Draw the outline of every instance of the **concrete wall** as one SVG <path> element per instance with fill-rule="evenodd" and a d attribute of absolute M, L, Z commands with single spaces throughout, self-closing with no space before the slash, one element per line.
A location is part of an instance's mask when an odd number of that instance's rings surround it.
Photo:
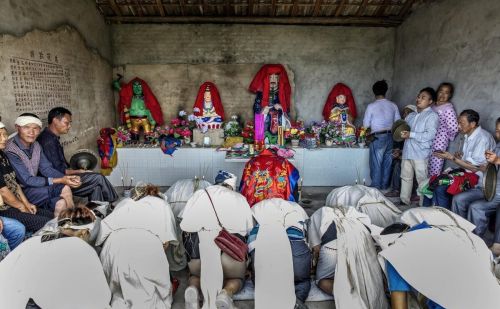
<path fill-rule="evenodd" d="M 22 112 L 34 112 L 46 121 L 48 111 L 55 106 L 65 106 L 73 112 L 73 128 L 70 133 L 62 138 L 67 156 L 80 148 L 96 149 L 96 140 L 99 128 L 115 125 L 115 112 L 112 89 L 110 85 L 112 78 L 112 68 L 109 61 L 111 54 L 109 29 L 95 7 L 95 2 L 90 0 L 13 1 L 3 1 L 0 5 L 0 115 L 10 131 L 14 130 L 13 120 Z"/>
<path fill-rule="evenodd" d="M 384 28 L 355 28 L 303 26 L 229 25 L 112 25 L 112 45 L 115 70 L 123 70 L 129 78 L 136 74 L 145 79 L 153 89 L 165 89 L 158 98 L 168 119 L 177 111 L 179 106 L 191 110 L 199 85 L 206 79 L 215 81 L 219 88 L 227 116 L 236 113 L 246 115 L 250 119 L 254 95 L 247 91 L 249 83 L 262 64 L 269 63 L 281 63 L 286 65 L 294 83 L 293 106 L 298 117 L 307 121 L 322 120 L 321 111 L 331 87 L 339 81 L 350 85 L 362 116 L 366 104 L 372 101 L 371 85 L 375 80 L 384 78 L 391 82 L 393 74 L 394 29 Z M 180 83 L 187 83 L 184 87 L 174 85 Z M 166 94 L 165 88 L 171 93 Z"/>
<path fill-rule="evenodd" d="M 395 99 L 401 105 L 413 103 L 419 89 L 429 85 L 436 88 L 442 80 L 454 83 L 456 87 L 455 95 L 452 100 L 455 105 L 457 112 L 470 108 L 477 110 L 481 117 L 481 124 L 493 133 L 495 121 L 500 115 L 500 1 L 494 0 L 440 0 L 420 8 L 415 12 L 397 29 L 394 76 L 395 84 Z"/>

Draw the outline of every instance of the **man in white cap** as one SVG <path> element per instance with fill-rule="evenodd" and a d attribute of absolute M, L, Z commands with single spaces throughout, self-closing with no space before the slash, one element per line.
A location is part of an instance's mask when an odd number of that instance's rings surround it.
<path fill-rule="evenodd" d="M 8 134 L 3 123 L 0 122 L 0 202 L 0 212 L 0 216 L 20 221 L 22 229 L 20 243 L 24 237 L 25 230 L 30 233 L 34 233 L 44 226 L 53 216 L 53 212 L 45 209 L 39 209 L 28 201 L 22 189 L 16 180 L 16 174 L 7 157 L 4 152 L 8 139 Z M 7 227 L 9 230 L 10 222 L 7 218 Z M 9 243 L 12 249 L 16 246 Z"/>
<path fill-rule="evenodd" d="M 79 187 L 81 183 L 79 176 L 66 176 L 55 169 L 42 152 L 42 148 L 36 140 L 42 128 L 42 122 L 36 115 L 29 113 L 24 113 L 17 118 L 15 122 L 17 134 L 7 142 L 6 153 L 9 160 L 16 173 L 16 176 L 30 203 L 34 204 L 40 207 L 49 209 L 53 211 L 56 217 L 63 210 L 73 206 L 73 198 L 71 188 Z"/>

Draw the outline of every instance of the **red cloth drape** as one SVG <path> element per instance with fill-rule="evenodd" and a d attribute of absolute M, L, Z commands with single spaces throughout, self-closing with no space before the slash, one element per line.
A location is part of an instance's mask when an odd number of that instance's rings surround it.
<path fill-rule="evenodd" d="M 157 125 L 163 125 L 164 123 L 163 114 L 160 105 L 158 101 L 145 81 L 137 77 L 136 77 L 130 81 L 126 84 L 122 85 L 121 89 L 119 93 L 120 97 L 118 105 L 118 110 L 122 123 L 125 123 L 124 109 L 126 106 L 129 110 L 130 108 L 133 95 L 133 91 L 132 86 L 135 81 L 139 81 L 142 87 L 144 98 L 145 105 L 150 111 L 154 120 L 156 121 Z"/>
<path fill-rule="evenodd" d="M 346 104 L 348 105 L 349 111 L 352 117 L 355 118 L 357 117 L 357 112 L 355 102 L 351 89 L 346 85 L 342 83 L 338 83 L 333 86 L 325 103 L 323 111 L 323 115 L 324 119 L 328 121 L 332 109 L 336 104 L 336 97 L 340 95 L 346 96 Z"/>
<path fill-rule="evenodd" d="M 288 77 L 287 73 L 283 65 L 279 64 L 266 64 L 258 71 L 251 83 L 249 87 L 249 91 L 255 93 L 259 91 L 263 93 L 262 105 L 263 109 L 267 104 L 269 100 L 269 93 L 270 85 L 269 76 L 276 73 L 279 77 L 279 99 L 282 106 L 284 112 L 287 113 L 289 112 L 291 107 L 290 104 L 291 88 Z"/>
<path fill-rule="evenodd" d="M 192 109 L 198 108 L 200 112 L 194 112 L 194 115 L 201 117 L 203 113 L 204 93 L 208 85 L 210 88 L 210 92 L 213 105 L 217 114 L 224 120 L 224 111 L 219 93 L 217 88 L 215 84 L 211 82 L 205 82 L 200 86 L 195 103 Z"/>

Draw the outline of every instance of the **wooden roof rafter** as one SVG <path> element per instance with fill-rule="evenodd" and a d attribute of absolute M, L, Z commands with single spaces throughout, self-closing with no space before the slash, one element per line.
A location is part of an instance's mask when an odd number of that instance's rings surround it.
<path fill-rule="evenodd" d="M 435 0 L 332 0 L 178 0 L 96 0 L 97 7 L 107 21 L 113 23 L 207 23 L 278 24 L 327 25 L 345 25 L 395 27 L 402 23 L 414 8 L 423 3 Z"/>

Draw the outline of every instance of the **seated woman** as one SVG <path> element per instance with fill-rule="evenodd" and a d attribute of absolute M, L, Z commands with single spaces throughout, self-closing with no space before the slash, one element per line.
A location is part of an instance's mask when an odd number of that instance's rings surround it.
<path fill-rule="evenodd" d="M 30 203 L 26 197 L 16 179 L 16 174 L 7 157 L 3 150 L 5 149 L 8 135 L 4 124 L 0 122 L 0 195 L 4 202 L 5 203 L 0 203 L 0 216 L 15 219 L 22 223 L 28 233 L 33 233 L 37 231 L 45 225 L 50 220 L 55 216 L 50 210 L 40 208 Z"/>
<path fill-rule="evenodd" d="M 16 220 L 4 217 L 0 217 L 0 261 L 4 258 L 16 247 L 23 241 L 25 234 L 25 227 L 21 223 Z M 2 202 L 1 197 L 0 199 L 0 205 Z"/>
<path fill-rule="evenodd" d="M 475 226 L 450 211 L 440 207 L 414 208 L 403 213 L 400 223 L 387 227 L 378 235 L 373 236 L 383 250 L 378 254 L 386 260 L 386 272 L 389 289 L 391 293 L 392 309 L 404 309 L 411 308 L 410 302 L 414 300 L 415 292 L 425 297 L 428 308 L 438 309 L 443 308 L 481 308 L 490 309 L 497 308 L 500 301 L 500 287 L 492 271 L 492 258 L 491 253 L 482 240 L 471 232 Z"/>
<path fill-rule="evenodd" d="M 25 308 L 28 302 L 33 302 L 40 308 L 64 309 L 71 308 L 83 309 L 94 308 L 108 308 L 111 296 L 103 271 L 102 266 L 94 249 L 86 243 L 94 224 L 95 217 L 91 211 L 82 207 L 61 211 L 58 232 L 32 237 L 21 244 L 0 263 L 0 278 L 9 278 L 9 280 L 0 280 L 0 297 L 2 301 L 2 308 Z"/>
<path fill-rule="evenodd" d="M 126 198 L 117 205 L 112 213 L 102 220 L 99 234 L 95 245 L 104 245 L 100 254 L 102 265 L 112 293 L 111 308 L 145 308 L 166 309 L 171 308 L 172 298 L 171 279 L 169 271 L 169 264 L 165 251 L 169 244 L 177 242 L 175 220 L 170 207 L 159 195 L 158 188 L 151 185 L 136 190 L 134 199 Z"/>
<path fill-rule="evenodd" d="M 321 290 L 330 295 L 334 295 L 337 306 L 344 308 L 388 308 L 388 303 L 384 292 L 383 279 L 383 274 L 378 263 L 376 250 L 369 229 L 375 230 L 376 226 L 372 225 L 367 215 L 359 212 L 353 207 L 346 208 L 337 206 L 333 207 L 326 206 L 317 210 L 311 217 L 308 234 L 309 244 L 313 250 L 314 258 L 313 265 L 317 265 L 316 272 L 316 283 Z"/>
<path fill-rule="evenodd" d="M 238 261 L 220 249 L 214 241 L 223 227 L 229 232 L 243 240 L 253 226 L 251 210 L 245 198 L 234 190 L 234 186 L 228 189 L 229 184 L 235 184 L 234 180 L 229 178 L 218 185 L 208 187 L 203 190 L 198 190 L 188 201 L 185 207 L 180 226 L 184 233 L 184 243 L 188 257 L 188 265 L 190 276 L 185 295 L 186 308 L 192 309 L 199 308 L 200 290 L 204 297 L 205 307 L 212 308 L 234 308 L 232 296 L 242 288 L 244 281 L 247 265 L 247 261 Z"/>
<path fill-rule="evenodd" d="M 254 217 L 258 224 L 251 231 L 248 239 L 250 256 L 252 261 L 253 279 L 255 283 L 255 300 L 256 308 L 307 308 L 304 303 L 308 296 L 311 287 L 310 276 L 311 253 L 305 240 L 307 215 L 303 208 L 296 203 L 277 198 L 270 198 L 262 201 L 254 205 L 252 209 Z"/>

